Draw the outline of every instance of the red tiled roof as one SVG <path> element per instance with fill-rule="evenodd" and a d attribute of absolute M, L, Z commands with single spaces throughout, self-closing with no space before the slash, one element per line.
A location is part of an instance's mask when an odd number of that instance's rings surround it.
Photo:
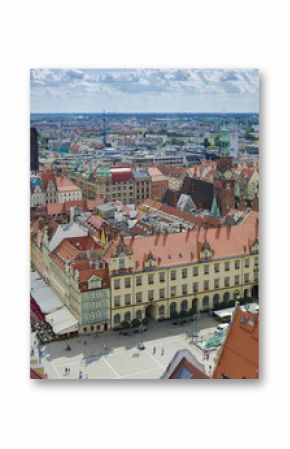
<path fill-rule="evenodd" d="M 52 181 L 54 185 L 56 185 L 56 181 L 54 173 L 51 171 L 46 171 L 42 173 L 42 181 L 43 189 L 46 190 L 47 186 L 49 181 Z"/>
<path fill-rule="evenodd" d="M 133 178 L 132 168 L 112 168 L 111 171 L 112 179 L 113 183 L 115 181 L 127 181 Z"/>
<path fill-rule="evenodd" d="M 36 371 L 31 368 L 30 369 L 30 379 L 42 379 L 44 378 L 40 376 Z"/>
<path fill-rule="evenodd" d="M 213 378 L 218 379 L 223 378 L 224 375 L 232 379 L 239 379 L 243 378 L 252 379 L 257 379 L 259 376 L 259 314 L 255 313 L 245 312 L 238 308 L 235 314 L 230 328 L 226 337 L 226 340 L 220 354 L 214 373 Z"/>
<path fill-rule="evenodd" d="M 248 223 L 238 225 L 215 228 L 211 228 L 204 230 L 193 230 L 179 233 L 159 234 L 153 236 L 143 237 L 138 236 L 134 238 L 126 237 L 124 241 L 130 251 L 132 252 L 134 264 L 134 270 L 139 271 L 143 269 L 143 261 L 150 251 L 157 262 L 157 266 L 165 267 L 195 262 L 200 261 L 200 251 L 206 240 L 214 252 L 211 259 L 216 259 L 228 257 L 232 257 L 249 253 L 250 247 L 258 237 L 258 229 L 255 223 Z M 104 259 L 108 262 L 114 255 L 118 242 L 114 241 L 108 249 Z"/>
<path fill-rule="evenodd" d="M 56 183 L 58 191 L 62 192 L 71 191 L 81 191 L 81 189 L 71 181 L 68 177 L 64 176 L 59 176 L 61 177 L 56 177 Z"/>
<path fill-rule="evenodd" d="M 90 226 L 98 230 L 103 226 L 104 222 L 105 221 L 98 216 L 94 215 L 93 215 L 85 222 Z"/>
<path fill-rule="evenodd" d="M 52 203 L 46 205 L 46 211 L 48 215 L 57 215 L 65 213 L 65 208 L 63 203 Z"/>

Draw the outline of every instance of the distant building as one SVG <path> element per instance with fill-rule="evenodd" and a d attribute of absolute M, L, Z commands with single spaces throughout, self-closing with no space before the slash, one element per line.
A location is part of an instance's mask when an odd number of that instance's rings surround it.
<path fill-rule="evenodd" d="M 30 170 L 33 171 L 38 171 L 39 169 L 39 154 L 38 137 L 38 133 L 36 129 L 37 128 L 31 127 L 30 130 Z"/>

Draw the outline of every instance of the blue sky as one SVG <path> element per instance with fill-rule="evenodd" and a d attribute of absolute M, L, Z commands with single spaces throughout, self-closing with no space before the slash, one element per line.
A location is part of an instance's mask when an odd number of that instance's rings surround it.
<path fill-rule="evenodd" d="M 230 69 L 226 70 L 218 69 L 32 69 L 30 73 L 31 92 L 31 112 L 101 112 L 105 110 L 109 112 L 259 112 L 259 74 L 257 69 Z"/>

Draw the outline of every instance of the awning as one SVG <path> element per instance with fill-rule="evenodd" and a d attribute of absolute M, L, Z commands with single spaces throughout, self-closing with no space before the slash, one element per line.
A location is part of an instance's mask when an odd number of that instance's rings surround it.
<path fill-rule="evenodd" d="M 63 303 L 62 302 L 49 287 L 45 286 L 46 287 L 31 290 L 31 295 L 32 297 L 38 305 L 43 313 L 45 314 L 53 312 L 63 307 Z"/>
<path fill-rule="evenodd" d="M 46 320 L 52 327 L 55 334 L 63 334 L 75 331 L 79 330 L 78 329 L 78 322 L 77 320 L 67 308 L 68 307 L 63 307 L 63 308 L 56 311 L 50 314 L 46 315 Z"/>

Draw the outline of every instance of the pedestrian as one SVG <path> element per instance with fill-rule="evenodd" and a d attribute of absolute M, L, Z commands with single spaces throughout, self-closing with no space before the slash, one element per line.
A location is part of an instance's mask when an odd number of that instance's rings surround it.
<path fill-rule="evenodd" d="M 79 379 L 82 380 L 83 378 L 83 373 L 81 370 L 79 373 Z"/>
<path fill-rule="evenodd" d="M 84 345 L 86 346 L 87 345 L 87 341 L 84 341 Z"/>
<path fill-rule="evenodd" d="M 154 345 L 153 350 L 153 355 L 157 354 L 156 353 L 156 347 Z"/>
<path fill-rule="evenodd" d="M 164 354 L 164 348 L 162 346 L 161 352 L 161 356 L 165 355 Z"/>

